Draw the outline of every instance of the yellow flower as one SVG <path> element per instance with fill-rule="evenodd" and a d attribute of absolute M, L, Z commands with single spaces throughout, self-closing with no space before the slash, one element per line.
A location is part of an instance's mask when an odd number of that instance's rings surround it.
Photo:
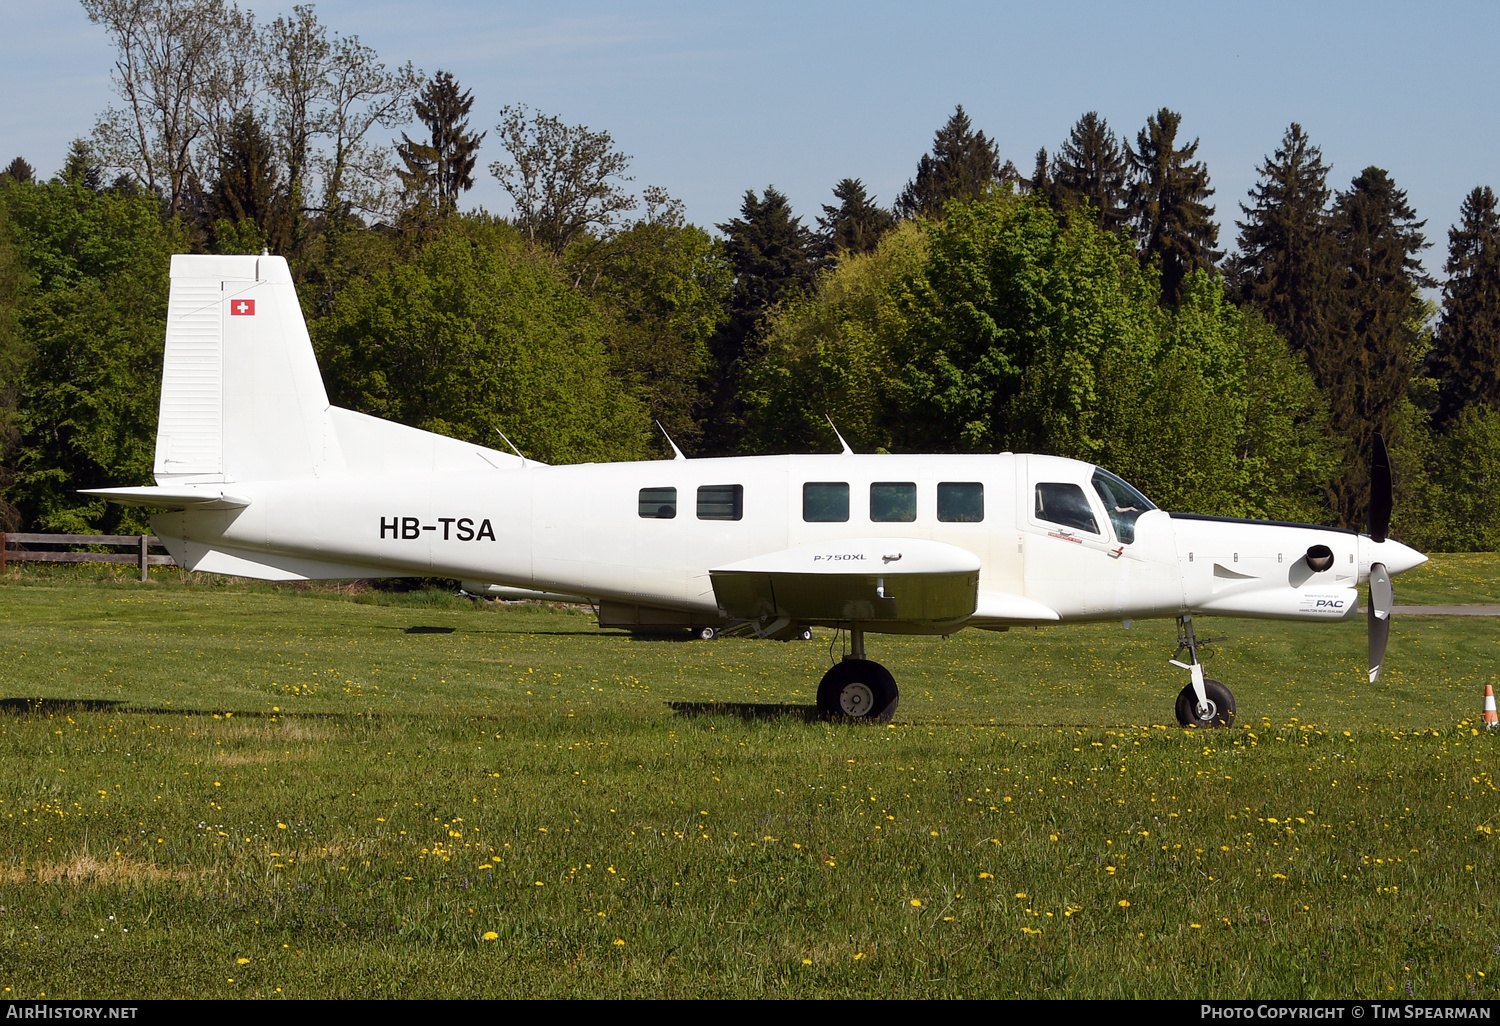
<path fill-rule="evenodd" d="M 625 940 L 617 938 L 612 942 L 616 946 L 625 946 Z"/>
<path fill-rule="evenodd" d="M 488 942 L 498 940 L 498 934 L 494 931 L 487 931 L 482 936 L 482 940 Z"/>
<path fill-rule="evenodd" d="M 1120 907 L 1129 907 L 1131 903 L 1127 900 L 1121 899 L 1118 903 Z"/>
<path fill-rule="evenodd" d="M 915 898 L 910 901 L 911 906 L 916 907 L 921 907 L 922 903 L 920 899 L 915 899 Z"/>
<path fill-rule="evenodd" d="M 1015 895 L 1016 898 L 1026 898 L 1027 896 L 1026 892 L 1017 892 Z"/>
<path fill-rule="evenodd" d="M 244 965 L 249 964 L 251 960 L 247 958 L 237 958 L 237 964 Z"/>
<path fill-rule="evenodd" d="M 813 963 L 811 959 L 803 959 L 801 964 L 808 965 L 812 965 Z"/>
<path fill-rule="evenodd" d="M 1191 929 L 1201 929 L 1201 925 L 1197 923 L 1193 923 L 1189 925 Z"/>
<path fill-rule="evenodd" d="M 992 873 L 984 872 L 979 873 L 979 879 L 993 879 Z"/>

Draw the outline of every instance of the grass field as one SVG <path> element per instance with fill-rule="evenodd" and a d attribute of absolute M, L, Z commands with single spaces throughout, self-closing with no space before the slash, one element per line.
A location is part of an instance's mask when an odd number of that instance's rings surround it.
<path fill-rule="evenodd" d="M 902 685 L 901 709 L 890 728 L 826 725 L 808 716 L 814 683 L 829 662 L 830 634 L 806 643 L 642 640 L 596 629 L 587 615 L 557 608 L 482 606 L 441 594 L 363 595 L 224 582 L 165 571 L 145 586 L 103 569 L 14 568 L 0 586 L 0 984 L 4 997 L 645 996 L 1498 997 L 1500 944 L 1496 920 L 1497 737 L 1478 730 L 1483 685 L 1496 679 L 1500 624 L 1489 618 L 1398 619 L 1383 680 L 1365 683 L 1364 626 L 1208 621 L 1229 638 L 1209 668 L 1238 695 L 1241 726 L 1221 733 L 1182 732 L 1170 716 L 1186 675 L 1168 666 L 1174 628 L 1163 622 L 869 640 Z M 1500 558 L 1442 555 L 1396 582 L 1400 603 L 1500 601 Z"/>

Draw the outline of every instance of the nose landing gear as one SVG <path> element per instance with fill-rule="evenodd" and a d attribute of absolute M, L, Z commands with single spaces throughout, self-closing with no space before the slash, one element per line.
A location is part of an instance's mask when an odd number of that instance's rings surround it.
<path fill-rule="evenodd" d="M 1219 681 L 1205 677 L 1198 653 L 1199 646 L 1226 639 L 1208 639 L 1201 642 L 1196 639 L 1192 617 L 1187 615 L 1178 618 L 1178 646 L 1170 663 L 1191 672 L 1191 683 L 1176 696 L 1175 712 L 1178 723 L 1185 727 L 1219 728 L 1231 726 L 1235 718 L 1236 704 L 1232 692 Z M 1188 654 L 1189 663 L 1178 660 L 1185 650 Z"/>

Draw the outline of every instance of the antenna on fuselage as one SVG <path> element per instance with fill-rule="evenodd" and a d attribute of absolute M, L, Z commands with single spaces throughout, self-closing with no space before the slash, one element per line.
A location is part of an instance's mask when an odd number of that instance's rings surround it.
<path fill-rule="evenodd" d="M 493 428 L 496 432 L 513 452 L 522 460 L 523 464 L 527 462 L 526 458 L 508 437 L 499 428 Z"/>
<path fill-rule="evenodd" d="M 838 430 L 836 426 L 829 416 L 825 414 L 825 418 L 834 432 L 840 443 L 842 451 L 841 455 L 854 455 L 853 451 Z"/>
<path fill-rule="evenodd" d="M 656 425 L 668 442 L 674 454 L 674 460 L 685 460 L 687 459 L 675 442 L 670 436 L 659 420 L 656 420 Z"/>

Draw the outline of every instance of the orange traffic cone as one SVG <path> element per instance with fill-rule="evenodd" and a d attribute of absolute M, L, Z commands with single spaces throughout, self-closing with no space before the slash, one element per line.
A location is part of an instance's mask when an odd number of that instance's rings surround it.
<path fill-rule="evenodd" d="M 1485 695 L 1483 707 L 1483 720 L 1486 730 L 1494 730 L 1500 726 L 1500 717 L 1497 713 L 1496 701 L 1492 685 L 1486 684 L 1485 689 Z"/>

